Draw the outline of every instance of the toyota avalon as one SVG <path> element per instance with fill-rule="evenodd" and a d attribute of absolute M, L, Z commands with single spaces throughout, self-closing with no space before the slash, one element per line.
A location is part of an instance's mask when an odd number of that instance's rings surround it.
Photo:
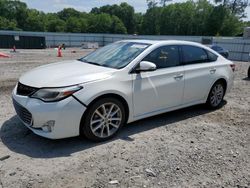
<path fill-rule="evenodd" d="M 233 74 L 235 67 L 233 63 L 211 49 L 198 43 L 182 41 L 160 41 L 138 40 L 128 40 L 113 43 L 97 50 L 77 60 L 67 61 L 46 65 L 33 69 L 22 76 L 13 91 L 13 101 L 16 112 L 21 121 L 36 134 L 52 139 L 57 139 L 82 135 L 92 140 L 103 141 L 115 136 L 124 124 L 159 114 L 194 105 L 206 103 L 209 108 L 215 109 L 221 106 L 224 97 L 233 85 Z"/>

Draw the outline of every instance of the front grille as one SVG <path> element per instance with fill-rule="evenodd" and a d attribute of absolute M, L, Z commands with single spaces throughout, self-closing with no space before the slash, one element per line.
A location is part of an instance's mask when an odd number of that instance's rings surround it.
<path fill-rule="evenodd" d="M 17 114 L 21 120 L 25 123 L 29 125 L 32 125 L 32 115 L 27 109 L 22 106 L 17 102 L 13 99 L 14 108 L 15 108 Z"/>
<path fill-rule="evenodd" d="M 28 96 L 34 93 L 38 90 L 38 88 L 27 86 L 23 84 L 22 85 L 19 81 L 17 88 L 17 95 Z"/>

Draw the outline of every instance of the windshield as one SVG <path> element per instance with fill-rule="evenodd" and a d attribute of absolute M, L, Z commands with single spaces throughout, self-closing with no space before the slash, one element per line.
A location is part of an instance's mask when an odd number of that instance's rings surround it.
<path fill-rule="evenodd" d="M 132 42 L 120 42 L 116 43 L 113 43 L 97 50 L 84 57 L 78 60 L 80 60 L 80 61 L 96 65 L 114 68 L 118 69 L 122 68 L 126 66 L 141 53 L 149 46 L 149 44 Z"/>

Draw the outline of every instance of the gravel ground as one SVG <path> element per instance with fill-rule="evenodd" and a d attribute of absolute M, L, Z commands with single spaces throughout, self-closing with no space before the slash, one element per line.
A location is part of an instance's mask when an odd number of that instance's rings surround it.
<path fill-rule="evenodd" d="M 245 78 L 249 62 L 235 62 L 237 67 L 234 88 L 226 97 L 222 108 L 215 111 L 207 110 L 201 105 L 157 116 L 133 123 L 125 126 L 117 137 L 112 140 L 102 143 L 93 143 L 79 137 L 54 141 L 37 136 L 23 126 L 14 113 L 11 100 L 11 92 L 19 76 L 28 70 L 40 65 L 58 61 L 64 59 L 76 59 L 89 51 L 76 49 L 76 53 L 72 53 L 72 48 L 63 52 L 64 58 L 56 58 L 56 50 L 21 50 L 7 59 L 0 59 L 0 179 L 0 187 L 81 187 L 216 187 L 250 187 L 250 80 Z M 1 52 L 8 52 L 6 49 Z"/>

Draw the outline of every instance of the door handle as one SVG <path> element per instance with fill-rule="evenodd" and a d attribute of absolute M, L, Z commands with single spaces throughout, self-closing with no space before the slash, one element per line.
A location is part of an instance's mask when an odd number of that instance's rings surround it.
<path fill-rule="evenodd" d="M 173 77 L 175 78 L 173 79 L 177 80 L 181 80 L 184 76 L 183 74 L 179 74 Z"/>
<path fill-rule="evenodd" d="M 216 68 L 212 68 L 211 70 L 210 68 L 210 74 L 214 74 L 216 72 Z"/>

